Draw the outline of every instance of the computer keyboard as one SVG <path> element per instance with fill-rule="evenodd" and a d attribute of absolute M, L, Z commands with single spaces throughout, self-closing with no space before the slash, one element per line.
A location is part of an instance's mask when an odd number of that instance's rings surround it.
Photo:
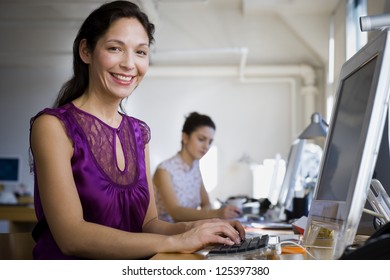
<path fill-rule="evenodd" d="M 240 243 L 241 244 L 227 245 L 217 245 L 210 249 L 209 254 L 227 254 L 242 253 L 247 252 L 266 247 L 268 245 L 269 237 L 268 235 L 262 235 L 260 236 L 254 236 L 256 237 L 247 238 Z"/>

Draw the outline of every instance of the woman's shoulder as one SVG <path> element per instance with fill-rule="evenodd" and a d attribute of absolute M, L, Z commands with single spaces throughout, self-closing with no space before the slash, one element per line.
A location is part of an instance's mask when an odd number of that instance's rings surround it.
<path fill-rule="evenodd" d="M 177 153 L 171 157 L 167 159 L 166 159 L 159 164 L 157 168 L 159 169 L 163 169 L 168 170 L 176 169 L 178 165 L 180 165 L 181 160 L 179 159 L 180 155 Z"/>
<path fill-rule="evenodd" d="M 61 113 L 61 109 L 59 108 L 45 108 L 40 111 L 34 116 L 30 119 L 30 122 L 31 126 L 35 123 L 42 123 L 47 124 L 54 123 L 57 121 L 58 121 L 59 116 Z"/>
<path fill-rule="evenodd" d="M 31 119 L 30 136 L 31 146 L 34 143 L 44 143 L 43 145 L 47 147 L 52 144 L 58 145 L 65 138 L 69 139 L 69 134 L 64 123 L 55 115 L 46 113 L 51 110 L 43 110 L 42 113 L 38 114 L 33 118 Z"/>
<path fill-rule="evenodd" d="M 147 123 L 144 121 L 140 119 L 133 116 L 127 115 L 126 114 L 122 114 L 123 117 L 128 120 L 132 122 L 134 122 L 142 126 L 146 126 L 149 127 Z"/>
<path fill-rule="evenodd" d="M 149 143 L 151 138 L 151 130 L 148 124 L 144 121 L 134 117 L 126 115 L 123 115 L 123 117 L 132 123 L 136 123 L 138 127 L 139 127 L 142 134 L 142 138 L 144 143 L 145 144 Z"/>
<path fill-rule="evenodd" d="M 56 130 L 60 128 L 61 128 L 61 124 L 60 120 L 56 117 L 50 114 L 40 114 L 40 115 L 33 119 L 32 118 L 31 125 L 31 131 L 35 130 L 34 131 L 46 133 L 50 130 Z"/>
<path fill-rule="evenodd" d="M 42 110 L 30 119 L 30 130 L 39 130 L 41 129 L 45 131 L 51 130 L 54 132 L 60 130 L 65 130 L 69 135 L 69 133 L 75 125 L 70 116 L 71 105 L 69 104 L 58 108 L 46 108 Z"/>
<path fill-rule="evenodd" d="M 31 120 L 32 122 L 44 115 L 47 116 L 53 116 L 59 118 L 61 118 L 61 116 L 69 112 L 70 108 L 71 108 L 71 104 L 68 104 L 61 107 L 55 108 L 45 108 L 37 113 L 36 115 L 31 118 Z M 45 119 L 51 119 L 51 117 L 45 117 Z"/>

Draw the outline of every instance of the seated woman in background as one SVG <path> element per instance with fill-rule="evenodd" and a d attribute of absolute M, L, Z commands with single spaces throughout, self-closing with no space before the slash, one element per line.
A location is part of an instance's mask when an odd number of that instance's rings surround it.
<path fill-rule="evenodd" d="M 241 214 L 241 210 L 235 206 L 231 205 L 227 205 L 218 209 L 212 209 L 209 198 L 202 179 L 199 165 L 199 161 L 208 151 L 213 141 L 216 127 L 210 116 L 200 114 L 196 112 L 192 112 L 186 119 L 182 131 L 181 150 L 172 157 L 159 164 L 153 178 L 156 195 L 156 200 L 160 219 L 170 222 L 189 221 L 211 218 L 236 218 Z"/>

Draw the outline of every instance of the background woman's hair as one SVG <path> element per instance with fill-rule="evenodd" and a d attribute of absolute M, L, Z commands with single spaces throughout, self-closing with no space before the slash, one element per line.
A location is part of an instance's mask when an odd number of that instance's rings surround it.
<path fill-rule="evenodd" d="M 143 26 L 149 38 L 149 45 L 155 41 L 153 36 L 155 29 L 154 25 L 150 22 L 147 15 L 135 4 L 128 1 L 114 1 L 102 5 L 91 13 L 85 20 L 79 30 L 73 44 L 73 77 L 63 85 L 55 102 L 53 107 L 59 107 L 72 101 L 81 96 L 85 91 L 89 84 L 89 76 L 88 65 L 83 62 L 79 54 L 79 48 L 80 42 L 84 39 L 86 39 L 88 49 L 93 52 L 96 46 L 97 41 L 104 35 L 112 24 L 115 21 L 122 18 L 136 18 Z M 123 112 L 122 105 L 121 108 Z"/>
<path fill-rule="evenodd" d="M 198 128 L 204 126 L 210 127 L 216 130 L 216 128 L 215 124 L 211 118 L 209 116 L 197 113 L 198 112 L 191 112 L 186 118 L 184 125 L 183 124 L 182 132 L 187 134 L 188 135 L 189 135 Z"/>

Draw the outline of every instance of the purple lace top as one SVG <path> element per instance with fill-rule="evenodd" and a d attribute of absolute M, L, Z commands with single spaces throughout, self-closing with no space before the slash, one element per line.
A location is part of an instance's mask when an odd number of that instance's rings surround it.
<path fill-rule="evenodd" d="M 60 108 L 52 109 L 44 109 L 31 119 L 31 124 L 42 114 L 54 115 L 63 122 L 68 136 L 73 143 L 74 153 L 71 162 L 74 178 L 83 209 L 84 220 L 130 232 L 141 232 L 144 219 L 149 203 L 149 194 L 144 157 L 144 147 L 150 140 L 150 129 L 147 124 L 142 121 L 132 117 L 124 115 L 119 128 L 112 128 L 94 116 L 75 107 L 72 102 Z M 62 254 L 55 242 L 47 225 L 39 196 L 38 184 L 35 175 L 35 191 L 34 195 L 35 207 L 38 223 L 33 232 L 36 243 L 33 253 L 34 259 L 68 259 L 69 257 Z M 125 167 L 123 171 L 119 169 L 116 159 L 116 134 L 119 138 L 125 155 Z"/>

